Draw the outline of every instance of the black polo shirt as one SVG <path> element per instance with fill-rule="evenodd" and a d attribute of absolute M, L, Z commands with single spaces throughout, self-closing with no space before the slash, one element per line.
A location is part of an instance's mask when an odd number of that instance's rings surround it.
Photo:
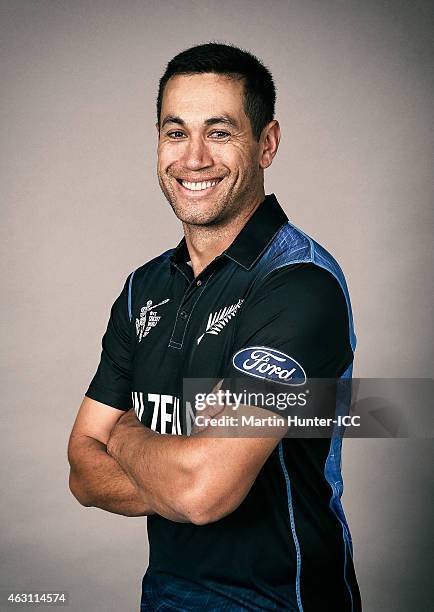
<path fill-rule="evenodd" d="M 248 386 L 255 378 L 266 377 L 263 361 L 283 359 L 285 369 L 280 371 L 282 385 L 290 385 L 293 371 L 311 378 L 340 377 L 351 370 L 353 351 L 351 309 L 343 275 L 332 256 L 289 222 L 273 194 L 266 197 L 228 249 L 194 278 L 184 238 L 179 245 L 148 262 L 130 275 L 112 308 L 99 365 L 86 396 L 124 411 L 133 407 L 143 424 L 163 434 L 189 434 L 190 414 L 183 397 L 183 381 L 187 378 L 243 378 Z M 173 522 L 158 515 L 148 517 L 150 560 L 147 574 L 196 586 L 234 602 L 234 610 L 323 610 L 324 601 L 332 610 L 359 610 L 360 601 L 353 567 L 351 540 L 341 505 L 340 446 L 327 439 L 283 439 L 266 461 L 248 495 L 236 510 L 219 521 L 204 526 Z M 274 370 L 273 381 L 279 383 Z"/>

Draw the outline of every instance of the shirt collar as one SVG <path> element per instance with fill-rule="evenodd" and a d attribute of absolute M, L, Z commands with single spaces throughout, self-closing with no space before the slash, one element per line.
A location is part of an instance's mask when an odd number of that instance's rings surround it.
<path fill-rule="evenodd" d="M 228 248 L 224 251 L 220 257 L 225 256 L 246 269 L 250 269 L 265 249 L 271 240 L 284 223 L 288 221 L 288 217 L 279 204 L 274 194 L 266 195 L 264 200 L 256 210 Z M 178 263 L 187 262 L 190 258 L 184 237 L 175 249 L 170 259 L 174 263 Z"/>

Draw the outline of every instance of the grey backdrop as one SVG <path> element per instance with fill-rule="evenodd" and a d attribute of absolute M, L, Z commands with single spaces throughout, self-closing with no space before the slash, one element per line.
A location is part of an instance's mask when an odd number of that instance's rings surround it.
<path fill-rule="evenodd" d="M 110 307 L 130 270 L 178 242 L 181 229 L 159 190 L 155 174 L 154 102 L 157 82 L 168 59 L 184 47 L 213 39 L 232 42 L 256 52 L 272 70 L 278 87 L 277 116 L 282 124 L 282 143 L 277 157 L 266 178 L 267 192 L 275 192 L 292 220 L 331 250 L 345 269 L 352 299 L 359 342 L 354 375 L 361 377 L 432 377 L 432 184 L 431 180 L 433 71 L 431 56 L 432 2 L 359 0 L 227 1 L 1 0 L 3 280 L 2 483 L 2 564 L 0 589 L 69 590 L 73 612 L 125 612 L 138 609 L 140 580 L 147 563 L 145 519 L 124 518 L 79 506 L 68 492 L 66 450 L 68 435 L 83 394 L 96 367 Z M 354 538 L 355 562 L 366 611 L 424 611 L 429 610 L 432 446 L 430 441 L 348 440 L 344 444 L 345 507 Z"/>

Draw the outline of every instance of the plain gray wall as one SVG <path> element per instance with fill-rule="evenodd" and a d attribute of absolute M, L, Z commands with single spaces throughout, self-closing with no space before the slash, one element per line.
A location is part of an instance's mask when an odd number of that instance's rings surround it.
<path fill-rule="evenodd" d="M 291 219 L 330 250 L 342 264 L 350 288 L 359 343 L 354 374 L 360 377 L 432 377 L 432 131 L 433 71 L 431 50 L 432 2 L 308 0 L 279 1 L 233 0 L 158 0 L 2 0 L 1 6 L 1 71 L 3 296 L 2 469 L 2 564 L 0 589 L 69 590 L 73 612 L 125 612 L 138 609 L 140 580 L 148 562 L 144 519 L 130 519 L 79 506 L 67 489 L 66 444 L 75 414 L 99 360 L 100 342 L 112 304 L 129 272 L 179 241 L 180 227 L 160 192 L 155 174 L 155 101 L 157 82 L 168 60 L 182 48 L 213 39 L 231 42 L 252 50 L 272 69 L 278 89 L 277 115 L 283 130 L 279 153 L 266 178 L 267 192 L 275 192 Z M 354 539 L 355 562 L 366 611 L 413 612 L 429 610 L 432 443 L 412 440 L 347 440 L 344 444 L 345 507 Z"/>

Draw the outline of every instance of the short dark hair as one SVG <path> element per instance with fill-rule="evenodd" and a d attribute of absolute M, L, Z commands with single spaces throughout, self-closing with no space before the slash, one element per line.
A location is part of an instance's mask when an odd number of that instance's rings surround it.
<path fill-rule="evenodd" d="M 175 75 L 184 75 L 206 73 L 222 74 L 235 79 L 242 79 L 244 83 L 244 110 L 250 121 L 254 136 L 258 141 L 264 127 L 274 118 L 276 94 L 275 87 L 271 73 L 258 58 L 249 52 L 232 45 L 210 42 L 195 46 L 183 51 L 170 60 L 164 73 L 160 80 L 157 101 L 157 119 L 160 124 L 162 100 L 165 86 L 170 78 Z"/>

